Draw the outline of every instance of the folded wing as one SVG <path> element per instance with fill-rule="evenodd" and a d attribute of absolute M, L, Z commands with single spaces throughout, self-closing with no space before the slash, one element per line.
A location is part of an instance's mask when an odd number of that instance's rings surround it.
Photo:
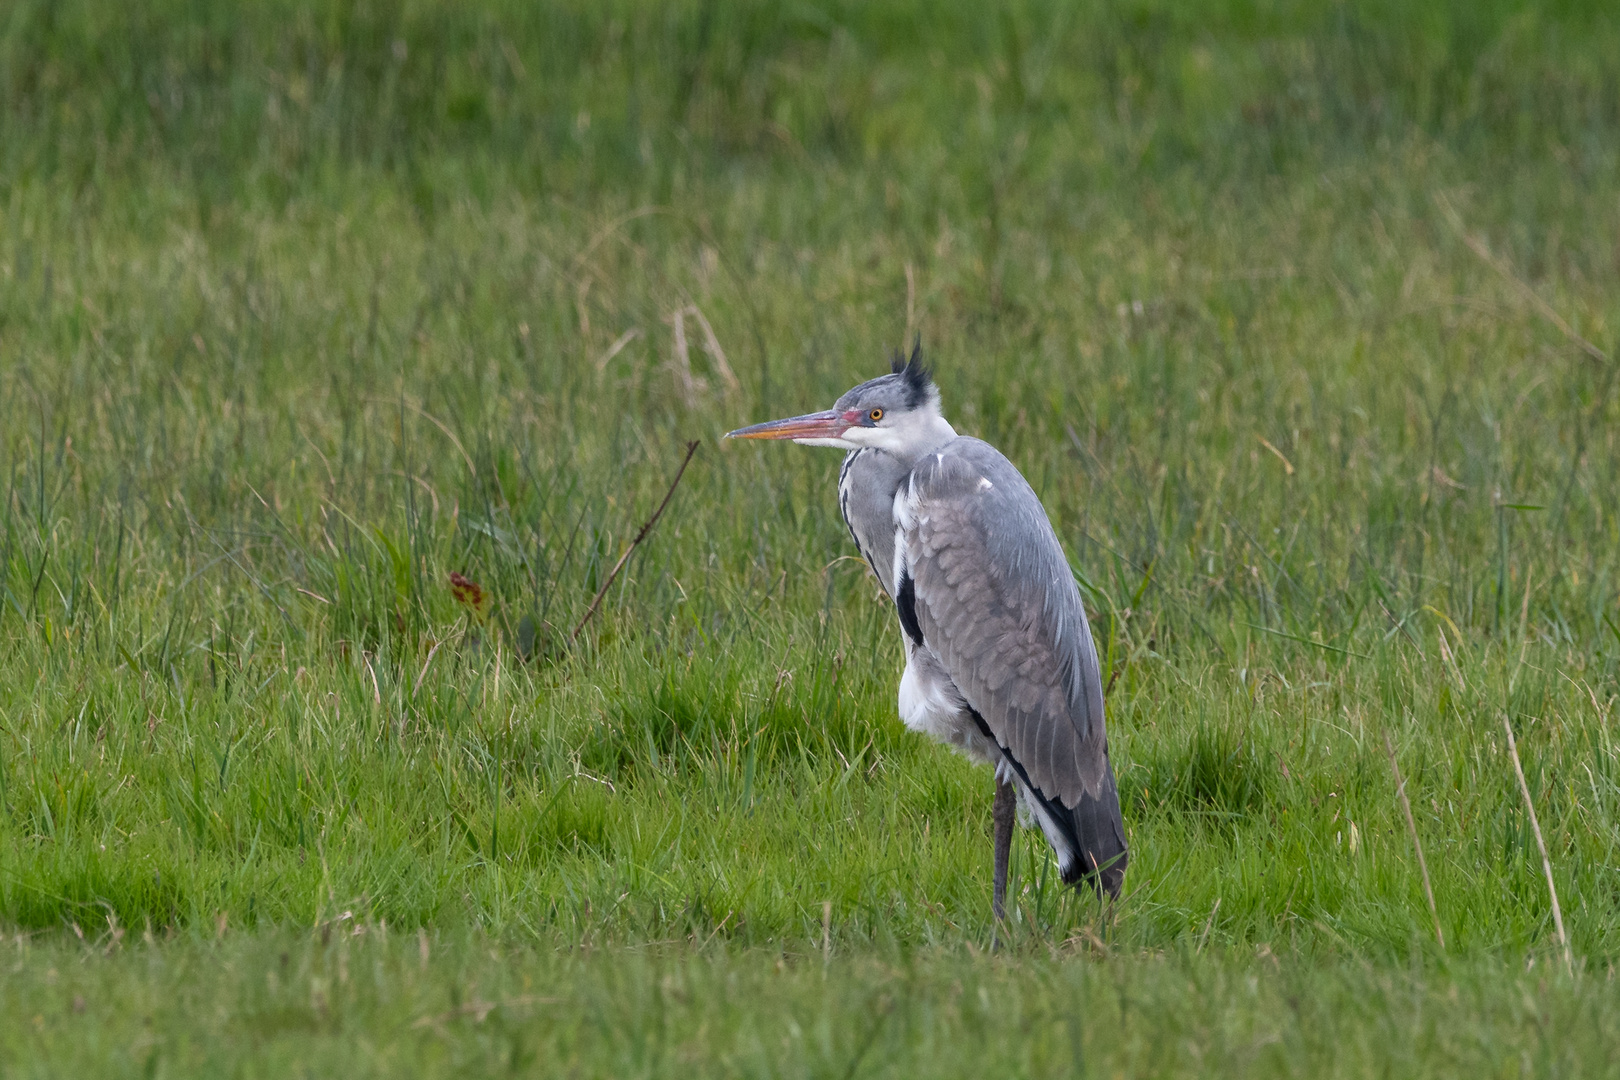
<path fill-rule="evenodd" d="M 1076 875 L 1104 867 L 1103 885 L 1116 892 L 1125 861 L 1123 826 L 1107 751 L 1102 689 L 1096 655 L 1076 582 L 1040 502 L 1016 468 L 991 446 L 976 439 L 958 438 L 920 460 L 896 497 L 896 578 L 913 611 L 902 611 L 902 623 L 913 621 L 925 644 L 938 656 L 959 690 L 1036 794 L 1069 816 L 1083 859 Z"/>

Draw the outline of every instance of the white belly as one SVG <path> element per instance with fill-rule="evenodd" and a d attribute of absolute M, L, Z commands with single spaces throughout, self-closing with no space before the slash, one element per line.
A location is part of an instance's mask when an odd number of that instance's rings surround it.
<path fill-rule="evenodd" d="M 995 765 L 1002 756 L 998 747 L 981 734 L 966 702 L 936 656 L 927 647 L 915 647 L 908 644 L 908 660 L 899 686 L 898 705 L 900 717 L 909 729 L 928 736 L 957 749 L 975 760 Z"/>
<path fill-rule="evenodd" d="M 1073 856 L 1062 833 L 1044 814 L 1035 812 L 1022 783 L 998 746 L 981 732 L 965 700 L 937 657 L 925 647 L 916 647 L 907 642 L 908 658 L 899 687 L 898 705 L 901 718 L 908 729 L 931 737 L 961 752 L 972 760 L 994 766 L 998 779 L 1015 785 L 1019 822 L 1027 827 L 1036 818 L 1059 855 L 1061 864 L 1067 867 Z"/>

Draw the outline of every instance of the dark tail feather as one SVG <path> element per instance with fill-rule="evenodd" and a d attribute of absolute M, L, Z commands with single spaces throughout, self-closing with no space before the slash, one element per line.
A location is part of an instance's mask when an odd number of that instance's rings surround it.
<path fill-rule="evenodd" d="M 1060 869 L 1064 884 L 1076 885 L 1084 880 L 1111 899 L 1117 899 L 1121 892 L 1128 856 L 1116 785 L 1111 766 L 1105 766 L 1102 789 L 1097 797 L 1082 794 L 1078 808 L 1071 810 L 1056 800 L 1048 799 L 1031 784 L 1025 768 L 1002 747 L 1005 761 L 1012 766 L 1027 797 L 1039 802 L 1045 812 L 1065 834 L 1070 846 L 1079 853 L 1072 863 Z M 981 714 L 970 707 L 970 712 L 984 738 L 997 741 Z"/>
<path fill-rule="evenodd" d="M 1104 786 L 1097 797 L 1082 795 L 1078 806 L 1071 811 L 1079 856 L 1064 875 L 1065 884 L 1074 884 L 1085 881 L 1112 899 L 1117 899 L 1121 891 L 1128 855 L 1115 782 L 1110 768 L 1104 775 Z"/>

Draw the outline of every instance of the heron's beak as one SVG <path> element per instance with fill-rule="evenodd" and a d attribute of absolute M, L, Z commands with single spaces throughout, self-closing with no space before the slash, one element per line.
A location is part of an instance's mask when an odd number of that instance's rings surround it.
<path fill-rule="evenodd" d="M 756 424 L 729 432 L 726 438 L 790 440 L 815 439 L 838 439 L 854 425 L 854 421 L 844 413 L 830 410 Z"/>

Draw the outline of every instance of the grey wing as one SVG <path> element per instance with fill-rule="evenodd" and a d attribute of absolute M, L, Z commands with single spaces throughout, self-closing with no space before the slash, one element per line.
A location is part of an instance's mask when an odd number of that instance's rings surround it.
<path fill-rule="evenodd" d="M 976 439 L 958 438 L 918 463 L 896 497 L 896 569 L 924 642 L 938 656 L 961 693 L 1037 790 L 1071 809 L 1105 800 L 1117 822 L 1117 799 L 1107 755 L 1102 689 L 1096 656 L 1082 602 L 1070 568 L 1038 498 L 1013 465 L 993 447 Z"/>

